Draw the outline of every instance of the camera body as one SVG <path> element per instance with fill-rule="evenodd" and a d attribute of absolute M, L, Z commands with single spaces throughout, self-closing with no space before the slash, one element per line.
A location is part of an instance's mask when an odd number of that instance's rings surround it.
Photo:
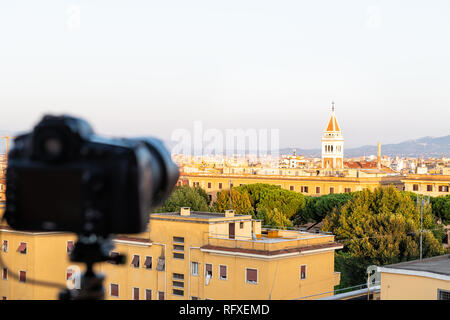
<path fill-rule="evenodd" d="M 54 116 L 46 115 L 34 128 L 32 132 L 17 137 L 8 156 L 8 165 L 6 177 L 6 210 L 4 216 L 11 227 L 17 230 L 42 231 L 64 231 L 85 234 L 105 235 L 123 233 L 139 233 L 146 230 L 150 211 L 164 202 L 174 188 L 179 176 L 179 171 L 161 141 L 153 138 L 119 139 L 106 138 L 95 135 L 91 126 L 84 120 L 68 116 Z"/>

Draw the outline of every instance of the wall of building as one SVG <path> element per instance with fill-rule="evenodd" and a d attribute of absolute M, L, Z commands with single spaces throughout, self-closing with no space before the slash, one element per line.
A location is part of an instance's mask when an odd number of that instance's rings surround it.
<path fill-rule="evenodd" d="M 426 277 L 398 274 L 394 274 L 382 272 L 381 275 L 381 300 L 437 300 L 438 289 L 450 290 L 450 281 L 435 279 Z"/>
<path fill-rule="evenodd" d="M 3 266 L 8 268 L 8 279 L 3 281 L 0 277 L 0 297 L 16 300 L 51 299 L 57 299 L 60 289 L 39 284 L 33 284 L 32 279 L 39 281 L 55 283 L 65 287 L 67 278 L 66 275 L 67 268 L 71 265 L 78 265 L 69 261 L 67 250 L 67 241 L 76 239 L 74 235 L 58 233 L 37 234 L 22 232 L 0 230 L 0 244 L 2 244 L 4 239 L 8 241 L 8 252 L 1 251 L 1 255 Z M 17 274 L 21 271 L 26 271 L 26 282 L 21 282 L 12 276 L 12 272 Z M 27 253 L 19 253 L 17 250 L 21 242 L 27 243 Z M 79 265 L 81 271 L 84 267 Z"/>
<path fill-rule="evenodd" d="M 229 181 L 232 180 L 233 186 L 236 187 L 242 184 L 249 184 L 262 183 L 280 186 L 284 189 L 289 190 L 293 187 L 293 191 L 300 192 L 305 195 L 312 196 L 320 196 L 330 194 L 333 187 L 333 193 L 343 193 L 347 191 L 352 192 L 367 189 L 373 190 L 378 187 L 382 186 L 386 186 L 391 184 L 402 190 L 403 184 L 398 177 L 361 178 L 334 178 L 328 177 L 290 178 L 247 177 L 241 176 L 223 176 L 217 175 L 213 176 L 189 175 L 185 175 L 180 179 L 186 179 L 191 187 L 197 184 L 212 196 L 212 200 L 215 201 L 217 196 L 217 192 L 229 189 Z M 307 192 L 302 192 L 302 187 L 307 187 Z M 219 183 L 222 183 L 222 189 L 219 189 Z M 317 193 L 316 187 L 320 187 L 319 193 Z M 212 186 L 208 189 L 208 183 Z"/>
<path fill-rule="evenodd" d="M 405 186 L 405 191 L 415 192 L 416 193 L 435 197 L 440 196 L 450 195 L 450 176 L 440 175 L 435 176 L 425 175 L 413 175 L 415 176 L 410 176 L 406 179 L 402 180 Z"/>

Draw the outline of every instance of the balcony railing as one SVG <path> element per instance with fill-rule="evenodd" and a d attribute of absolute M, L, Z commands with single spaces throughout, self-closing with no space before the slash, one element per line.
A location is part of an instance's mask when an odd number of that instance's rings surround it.
<path fill-rule="evenodd" d="M 205 243 L 211 246 L 218 247 L 249 250 L 268 251 L 275 251 L 302 248 L 318 245 L 321 245 L 334 243 L 334 235 L 298 233 L 298 237 L 295 237 L 292 231 L 289 237 L 267 237 L 263 236 L 257 239 L 252 238 L 254 237 L 236 235 L 231 240 L 228 234 L 209 233 L 205 234 Z"/>

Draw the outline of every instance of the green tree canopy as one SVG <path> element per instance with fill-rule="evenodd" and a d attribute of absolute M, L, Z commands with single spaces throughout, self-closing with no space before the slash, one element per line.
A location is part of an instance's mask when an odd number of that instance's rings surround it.
<path fill-rule="evenodd" d="M 411 196 L 392 187 L 382 188 L 371 191 L 367 189 L 353 194 L 353 198 L 339 209 L 334 209 L 332 213 L 325 218 L 323 230 L 328 231 L 336 235 L 336 239 L 344 243 L 344 250 L 337 255 L 349 254 L 355 262 L 353 275 L 345 275 L 353 278 L 347 282 L 356 285 L 366 281 L 357 277 L 365 273 L 365 268 L 370 265 L 383 265 L 412 260 L 419 257 L 420 214 Z M 423 228 L 431 231 L 423 232 L 423 258 L 443 254 L 444 250 L 434 232 L 437 228 L 435 220 L 430 207 L 426 207 L 423 214 Z M 342 262 L 338 257 L 337 262 Z"/>
<path fill-rule="evenodd" d="M 179 212 L 181 207 L 190 207 L 192 211 L 210 211 L 207 200 L 208 200 L 207 194 L 204 198 L 205 191 L 198 187 L 191 187 L 186 185 L 184 186 L 177 186 L 162 207 L 156 209 L 152 212 Z"/>
<path fill-rule="evenodd" d="M 309 222 L 321 222 L 327 215 L 332 213 L 335 208 L 337 209 L 341 207 L 347 203 L 352 197 L 352 193 L 344 193 L 342 194 L 333 194 L 325 195 L 318 197 L 307 196 L 305 199 L 306 203 L 304 209 L 297 213 L 291 220 L 293 220 L 294 224 L 298 225 Z"/>
<path fill-rule="evenodd" d="M 250 200 L 248 194 L 244 192 L 241 192 L 235 188 L 233 188 L 231 194 L 231 208 L 238 214 L 252 215 L 253 212 Z M 212 206 L 213 211 L 218 212 L 223 212 L 226 210 L 230 209 L 230 190 L 223 190 L 217 193 L 217 198 L 216 202 Z"/>
<path fill-rule="evenodd" d="M 258 211 L 264 209 L 269 210 L 267 212 L 271 212 L 275 209 L 284 216 L 289 219 L 299 212 L 304 209 L 306 203 L 305 198 L 302 194 L 292 191 L 283 189 L 277 186 L 266 184 L 250 184 L 246 185 L 240 186 L 235 189 L 248 194 L 253 209 L 253 213 L 256 218 Z"/>
<path fill-rule="evenodd" d="M 263 220 L 263 225 L 266 226 L 270 226 L 282 229 L 285 229 L 293 226 L 292 222 L 279 210 L 276 208 L 272 208 L 274 209 L 262 207 L 258 209 L 256 216 L 258 219 Z"/>
<path fill-rule="evenodd" d="M 450 195 L 445 195 L 447 196 L 443 196 L 435 197 L 431 198 L 431 202 L 433 214 L 442 221 L 442 223 L 446 225 L 450 224 Z"/>

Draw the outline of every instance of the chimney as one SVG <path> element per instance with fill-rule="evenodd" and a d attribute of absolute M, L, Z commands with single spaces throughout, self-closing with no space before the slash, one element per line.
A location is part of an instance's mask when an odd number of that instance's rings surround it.
<path fill-rule="evenodd" d="M 382 143 L 378 142 L 378 148 L 377 163 L 377 167 L 380 171 L 381 167 L 381 144 Z"/>
<path fill-rule="evenodd" d="M 225 210 L 225 217 L 234 217 L 234 210 Z"/>
<path fill-rule="evenodd" d="M 180 215 L 183 216 L 190 216 L 190 207 L 181 207 L 180 211 Z"/>

